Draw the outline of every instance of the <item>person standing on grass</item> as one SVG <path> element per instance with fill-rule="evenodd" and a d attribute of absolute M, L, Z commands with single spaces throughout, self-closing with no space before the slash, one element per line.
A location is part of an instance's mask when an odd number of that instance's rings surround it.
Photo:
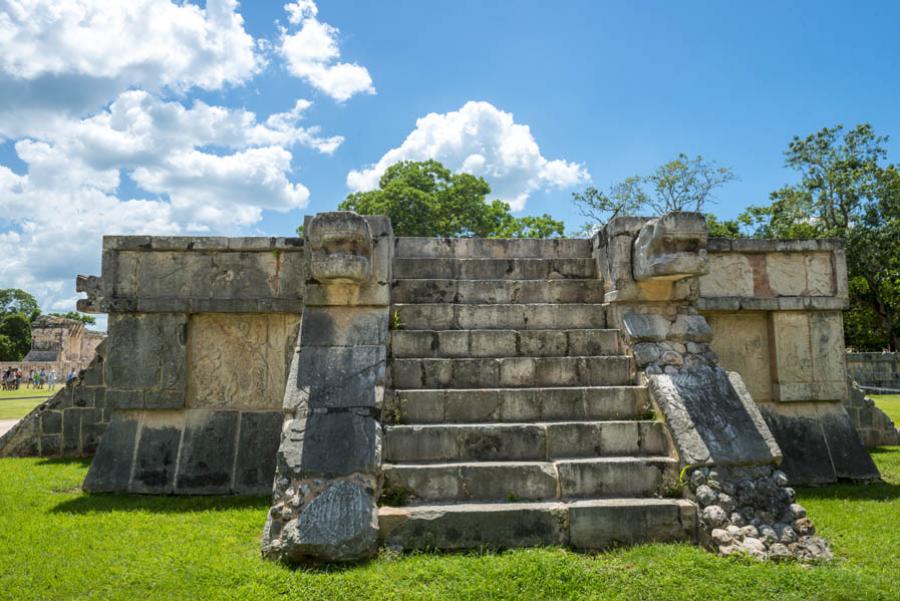
<path fill-rule="evenodd" d="M 20 388 L 23 375 L 22 371 L 20 369 L 16 368 L 16 391 Z"/>
<path fill-rule="evenodd" d="M 26 389 L 30 389 L 31 387 L 31 383 L 33 382 L 34 374 L 34 370 L 29 368 L 28 377 L 26 381 Z"/>
<path fill-rule="evenodd" d="M 52 391 L 52 390 L 56 389 L 55 388 L 57 377 L 55 370 L 51 370 L 48 376 L 48 389 Z"/>

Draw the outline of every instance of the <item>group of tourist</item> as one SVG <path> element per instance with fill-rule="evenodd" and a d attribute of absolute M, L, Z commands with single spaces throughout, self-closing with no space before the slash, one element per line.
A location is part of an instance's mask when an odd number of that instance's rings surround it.
<path fill-rule="evenodd" d="M 0 382 L 3 390 L 19 390 L 24 380 L 26 389 L 34 389 L 38 390 L 43 389 L 46 385 L 48 390 L 54 390 L 58 381 L 58 377 L 55 370 L 47 370 L 43 368 L 38 369 L 30 368 L 26 377 L 22 370 L 17 367 L 9 367 L 0 372 Z M 66 377 L 66 383 L 78 377 L 75 370 L 71 369 Z"/>

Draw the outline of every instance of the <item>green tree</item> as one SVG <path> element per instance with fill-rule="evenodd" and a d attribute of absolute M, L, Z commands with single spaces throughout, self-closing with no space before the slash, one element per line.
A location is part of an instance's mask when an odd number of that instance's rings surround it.
<path fill-rule="evenodd" d="M 380 178 L 378 190 L 352 193 L 338 206 L 342 210 L 351 210 L 363 215 L 385 215 L 389 217 L 395 234 L 401 236 L 446 237 L 549 237 L 562 236 L 564 225 L 547 214 L 536 217 L 517 218 L 511 215 L 509 205 L 499 200 L 485 201 L 491 190 L 485 179 L 466 173 L 453 173 L 436 160 L 418 162 L 404 161 L 390 166 Z"/>
<path fill-rule="evenodd" d="M 50 313 L 50 315 L 79 321 L 87 325 L 92 325 L 96 323 L 96 318 L 91 315 L 81 313 L 77 311 L 70 311 L 66 313 Z"/>
<path fill-rule="evenodd" d="M 9 361 L 19 361 L 25 357 L 31 346 L 31 322 L 25 313 L 8 313 L 0 318 L 0 337 L 6 338 L 8 342 L 0 345 L 0 347 L 6 346 L 5 355 L 0 360 Z"/>
<path fill-rule="evenodd" d="M 900 171 L 897 165 L 883 165 L 887 155 L 884 147 L 887 137 L 877 135 L 869 124 L 861 124 L 846 132 L 842 125 L 823 129 L 804 138 L 794 136 L 785 154 L 786 165 L 801 174 L 799 183 L 783 187 L 770 194 L 770 205 L 749 207 L 741 218 L 754 227 L 754 236 L 770 238 L 838 238 L 846 241 L 851 310 L 847 314 L 846 344 L 860 349 L 879 350 L 885 347 L 900 351 Z"/>
<path fill-rule="evenodd" d="M 736 219 L 728 220 L 720 220 L 713 214 L 706 214 L 705 217 L 708 228 L 708 233 L 710 237 L 725 238 L 733 239 L 746 237 L 741 228 L 742 224 L 740 220 Z"/>
<path fill-rule="evenodd" d="M 611 186 L 608 192 L 603 192 L 592 186 L 573 194 L 573 200 L 582 215 L 589 220 L 581 229 L 586 232 L 594 231 L 616 216 L 634 215 L 646 210 L 659 215 L 675 211 L 702 211 L 714 201 L 714 191 L 736 178 L 732 171 L 698 155 L 692 159 L 681 152 L 675 159 L 664 164 L 648 175 L 635 175 Z"/>
<path fill-rule="evenodd" d="M 24 313 L 31 322 L 40 315 L 40 308 L 35 298 L 30 294 L 23 290 L 15 288 L 0 289 L 0 316 L 12 313 Z"/>

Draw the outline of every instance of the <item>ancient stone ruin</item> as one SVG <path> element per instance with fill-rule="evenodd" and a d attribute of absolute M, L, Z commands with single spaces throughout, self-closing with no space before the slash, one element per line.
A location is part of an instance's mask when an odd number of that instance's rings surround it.
<path fill-rule="evenodd" d="M 96 349 L 106 336 L 102 333 L 90 330 L 80 321 L 52 315 L 41 315 L 32 323 L 31 330 L 32 339 L 31 348 L 22 361 L 14 361 L 0 362 L 0 368 L 17 367 L 25 373 L 32 369 L 39 370 L 44 369 L 47 373 L 56 371 L 58 382 L 64 382 L 66 374 L 73 370 L 77 372 L 87 367 L 96 354 Z"/>
<path fill-rule="evenodd" d="M 591 239 L 544 240 L 428 239 L 394 237 L 388 218 L 326 212 L 306 219 L 303 238 L 105 237 L 102 276 L 78 279 L 87 296 L 80 310 L 109 313 L 109 337 L 101 354 L 68 393 L 78 431 L 102 432 L 84 487 L 89 492 L 160 494 L 272 494 L 262 545 L 263 556 L 292 563 L 358 560 L 373 556 L 381 545 L 408 550 L 561 545 L 588 551 L 644 541 L 692 540 L 719 552 L 766 558 L 824 559 L 831 555 L 789 485 L 879 478 L 843 404 L 848 398 L 841 311 L 848 305 L 844 250 L 836 241 L 709 240 L 702 215 L 680 212 L 656 218 L 616 218 Z M 38 409 L 0 442 L 2 454 L 58 456 L 85 453 L 87 447 L 44 447 L 46 410 Z M 62 441 L 69 425 L 63 410 Z"/>

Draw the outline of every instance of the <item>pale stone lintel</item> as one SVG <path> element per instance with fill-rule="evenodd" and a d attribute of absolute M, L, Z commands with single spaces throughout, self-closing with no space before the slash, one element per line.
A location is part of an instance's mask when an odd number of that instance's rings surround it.
<path fill-rule="evenodd" d="M 226 251 L 257 252 L 278 250 L 286 252 L 303 252 L 304 242 L 302 238 L 280 237 L 209 237 L 187 236 L 103 236 L 103 250 L 178 251 Z"/>
<path fill-rule="evenodd" d="M 730 296 L 728 297 L 701 297 L 697 302 L 697 309 L 704 311 L 832 311 L 846 310 L 849 306 L 849 301 L 845 298 L 830 296 L 807 296 L 764 298 Z"/>
<path fill-rule="evenodd" d="M 845 247 L 844 241 L 838 239 L 796 240 L 747 239 L 709 238 L 707 246 L 708 253 L 725 253 L 729 252 L 750 253 L 797 252 L 816 252 L 840 250 Z"/>

